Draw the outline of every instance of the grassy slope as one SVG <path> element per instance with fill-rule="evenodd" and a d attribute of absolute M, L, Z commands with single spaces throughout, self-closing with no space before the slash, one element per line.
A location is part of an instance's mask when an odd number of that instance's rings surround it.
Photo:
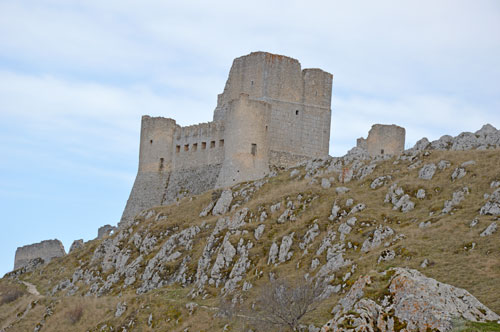
<path fill-rule="evenodd" d="M 328 221 L 331 206 L 335 200 L 343 207 L 347 198 L 353 198 L 356 203 L 365 203 L 368 207 L 356 215 L 358 221 L 348 240 L 358 245 L 358 250 L 348 250 L 345 256 L 357 263 L 357 270 L 347 282 L 347 286 L 359 276 L 373 270 L 382 270 L 392 266 L 403 266 L 418 269 L 428 276 L 467 290 L 495 312 L 500 313 L 500 231 L 489 237 L 478 236 L 495 218 L 488 216 L 479 216 L 478 210 L 484 203 L 483 194 L 493 192 L 489 185 L 494 180 L 500 180 L 500 154 L 498 150 L 457 152 L 435 151 L 423 159 L 423 164 L 445 159 L 451 162 L 451 167 L 437 172 L 431 181 L 418 179 L 418 169 L 408 170 L 408 161 L 393 165 L 394 159 L 380 163 L 372 174 L 363 180 L 346 184 L 352 191 L 342 195 L 336 194 L 334 188 L 340 184 L 335 182 L 330 190 L 308 184 L 309 180 L 290 179 L 289 172 L 282 172 L 265 185 L 244 205 L 256 215 L 264 208 L 269 215 L 263 237 L 257 242 L 253 237 L 253 231 L 259 224 L 255 218 L 242 228 L 249 232 L 230 238 L 234 246 L 241 237 L 256 243 L 250 252 L 251 266 L 245 278 L 255 286 L 245 296 L 251 299 L 255 297 L 261 284 L 267 282 L 268 271 L 284 276 L 300 277 L 307 272 L 323 236 L 330 227 L 337 230 L 339 224 Z M 47 306 L 54 305 L 53 314 L 47 317 L 43 331 L 83 331 L 99 326 L 104 322 L 115 327 L 132 321 L 136 331 L 148 331 L 147 323 L 149 315 L 153 314 L 153 325 L 159 330 L 183 331 L 187 326 L 192 331 L 219 331 L 228 321 L 213 317 L 213 308 L 219 304 L 217 297 L 220 289 L 208 288 L 208 298 L 193 300 L 202 306 L 191 317 L 185 307 L 189 290 L 174 286 L 162 288 L 137 297 L 133 289 L 121 290 L 115 287 L 108 296 L 97 298 L 80 297 L 88 290 L 82 284 L 80 291 L 74 297 L 42 297 L 32 311 L 9 331 L 31 330 L 44 316 Z M 134 228 L 135 232 L 154 234 L 203 223 L 215 224 L 217 217 L 199 218 L 198 213 L 211 201 L 211 192 L 189 199 L 185 199 L 177 205 L 155 208 L 168 216 L 167 220 L 159 222 L 143 220 Z M 98 241 L 91 241 L 84 249 L 52 262 L 42 269 L 21 278 L 37 285 L 40 293 L 45 294 L 60 280 L 71 276 L 75 268 L 81 264 L 87 266 Z M 389 247 L 399 253 L 393 261 L 377 264 L 380 252 L 386 248 L 381 247 L 368 253 L 360 253 L 359 246 L 379 224 L 389 226 L 407 238 Z M 411 196 L 417 207 L 409 213 L 393 212 L 392 205 L 383 203 L 389 184 L 373 191 L 369 187 L 370 182 L 379 175 L 389 175 Z M 275 222 L 280 212 L 270 215 L 269 205 L 279 202 L 286 203 L 288 197 L 295 201 L 298 194 L 313 199 L 297 216 L 297 221 L 279 224 Z M 272 241 L 280 243 L 283 236 L 295 231 L 292 260 L 276 267 L 267 265 L 267 257 Z M 0 307 L 0 327 L 13 320 L 13 313 L 22 311 L 33 296 L 25 295 L 20 299 Z M 442 216 L 438 213 L 443 207 L 445 200 L 451 199 L 453 192 L 465 186 L 469 187 L 470 193 L 452 214 Z M 337 294 L 326 300 L 318 310 L 307 317 L 307 321 L 320 325 L 330 317 L 330 310 L 342 294 Z M 298 244 L 313 221 L 319 225 L 321 233 L 312 244 L 307 255 L 303 256 Z M 191 274 L 196 271 L 197 260 L 213 227 L 200 233 L 194 247 L 189 269 Z M 467 167 L 467 176 L 452 183 L 450 177 L 455 167 L 468 160 L 475 160 L 478 164 Z M 68 312 L 76 307 L 83 307 L 83 317 L 75 325 L 70 321 Z M 129 307 L 123 317 L 115 318 L 116 303 L 126 300 Z M 425 188 L 427 196 L 423 201 L 414 197 L 418 188 Z M 418 228 L 419 222 L 431 220 L 432 226 L 425 229 Z M 479 218 L 479 225 L 471 229 L 468 224 L 475 217 Z M 419 264 L 426 258 L 432 263 L 423 270 Z M 234 330 L 242 324 L 233 319 L 231 323 Z M 477 244 L 474 250 L 463 249 L 473 242 Z M 346 269 L 337 273 L 337 282 L 343 275 Z M 362 222 L 373 225 L 368 227 L 360 227 Z M 10 281 L 1 279 L 0 286 Z M 264 272 L 264 277 L 258 277 L 260 271 Z M 324 254 L 319 259 L 325 264 Z M 134 252 L 131 260 L 139 254 Z M 435 216 L 428 216 L 431 210 Z"/>

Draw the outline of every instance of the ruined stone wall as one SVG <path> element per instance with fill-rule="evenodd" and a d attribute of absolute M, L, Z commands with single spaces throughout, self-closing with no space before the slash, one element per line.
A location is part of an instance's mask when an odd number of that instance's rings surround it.
<path fill-rule="evenodd" d="M 55 239 L 56 240 L 48 240 L 33 244 L 17 248 L 15 256 L 14 269 L 15 270 L 27 265 L 30 260 L 37 258 L 42 258 L 46 264 L 52 259 L 66 255 L 63 244 L 59 240 Z"/>
<path fill-rule="evenodd" d="M 363 147 L 368 151 L 369 155 L 373 157 L 379 155 L 383 155 L 387 154 L 392 155 L 398 155 L 404 151 L 405 137 L 405 129 L 396 125 L 390 125 L 374 124 L 371 129 L 366 140 L 362 139 L 363 138 L 357 140 L 358 147 Z"/>

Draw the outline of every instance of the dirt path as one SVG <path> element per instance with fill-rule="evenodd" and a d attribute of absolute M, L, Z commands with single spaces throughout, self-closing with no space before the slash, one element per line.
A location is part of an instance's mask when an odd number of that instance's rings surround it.
<path fill-rule="evenodd" d="M 21 281 L 27 288 L 28 293 L 29 293 L 35 296 L 40 296 L 40 294 L 37 289 L 36 286 L 28 282 L 22 281 Z"/>

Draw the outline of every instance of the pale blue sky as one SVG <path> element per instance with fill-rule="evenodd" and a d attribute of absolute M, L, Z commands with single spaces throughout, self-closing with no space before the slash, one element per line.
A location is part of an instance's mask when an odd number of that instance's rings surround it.
<path fill-rule="evenodd" d="M 500 2 L 495 0 L 341 1 L 142 1 L 0 0 L 0 191 L 1 226 L 0 241 L 0 275 L 12 269 L 16 247 L 46 239 L 61 238 L 67 250 L 74 239 L 93 239 L 100 225 L 118 222 L 131 188 L 137 168 L 140 118 L 143 114 L 175 118 L 181 125 L 210 121 L 218 93 L 222 92 L 232 59 L 259 49 L 298 58 L 304 68 L 319 67 L 334 74 L 332 109 L 331 155 L 342 155 L 355 144 L 355 138 L 366 135 L 372 123 L 396 123 L 407 128 L 407 148 L 424 136 L 434 140 L 443 135 L 478 130 L 485 122 L 500 128 Z"/>

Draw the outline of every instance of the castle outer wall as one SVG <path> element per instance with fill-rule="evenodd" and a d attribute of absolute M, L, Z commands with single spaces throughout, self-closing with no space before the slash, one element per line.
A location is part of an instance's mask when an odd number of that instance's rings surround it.
<path fill-rule="evenodd" d="M 211 189 L 225 187 L 241 182 L 261 178 L 269 172 L 270 166 L 289 166 L 308 159 L 328 156 L 330 132 L 332 75 L 319 69 L 302 69 L 298 61 L 288 57 L 261 52 L 256 52 L 234 60 L 223 93 L 219 95 L 213 122 L 184 127 L 178 126 L 173 119 L 143 116 L 142 121 L 138 173 L 124 212 L 121 222 L 130 222 L 139 211 L 153 207 L 171 203 L 184 196 L 199 194 Z"/>

